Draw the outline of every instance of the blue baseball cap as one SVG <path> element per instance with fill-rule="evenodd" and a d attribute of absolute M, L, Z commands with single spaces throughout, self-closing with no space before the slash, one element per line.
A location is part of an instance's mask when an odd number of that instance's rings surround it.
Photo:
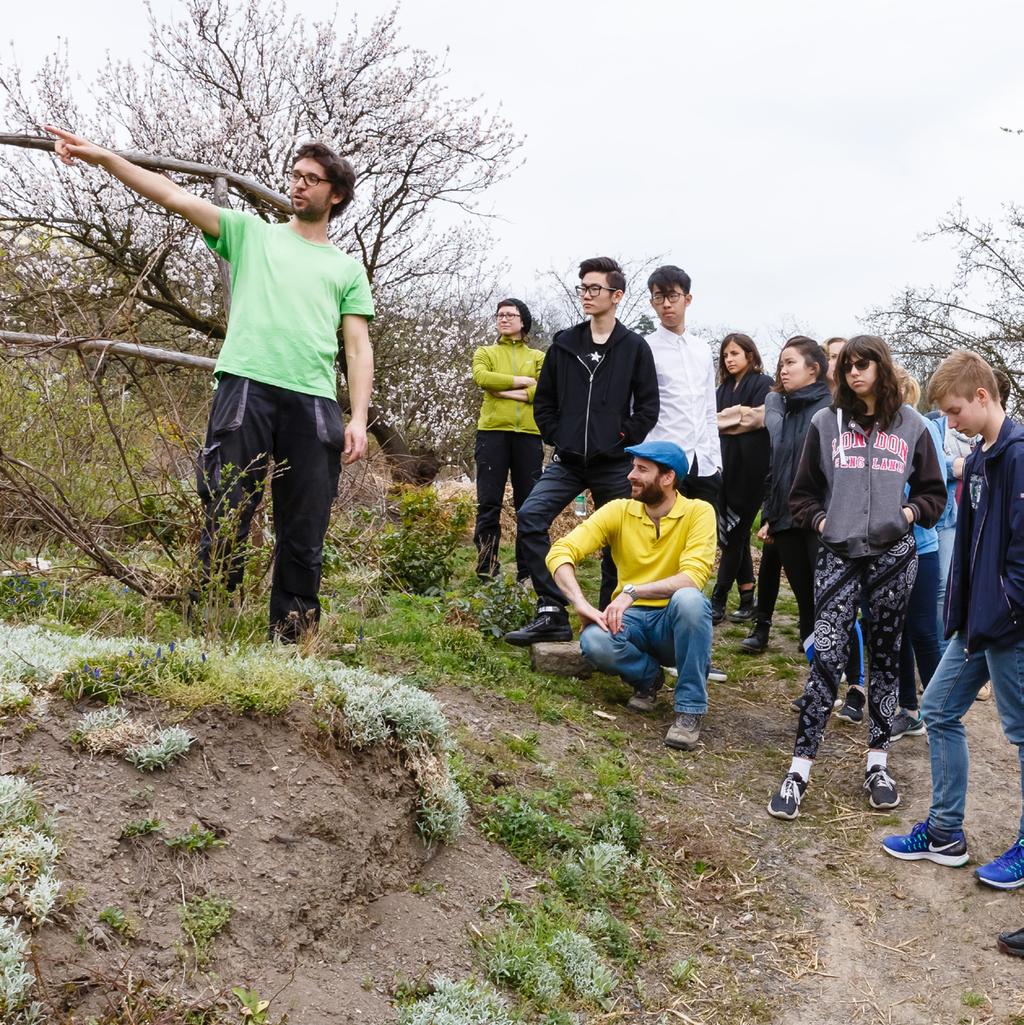
<path fill-rule="evenodd" d="M 625 448 L 625 452 L 633 456 L 653 462 L 671 469 L 675 472 L 677 484 L 681 485 L 687 475 L 689 468 L 688 458 L 684 450 L 675 443 L 662 440 L 656 440 Z"/>

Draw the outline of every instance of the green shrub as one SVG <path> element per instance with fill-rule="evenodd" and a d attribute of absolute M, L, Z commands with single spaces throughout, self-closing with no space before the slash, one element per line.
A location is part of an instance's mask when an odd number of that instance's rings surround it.
<path fill-rule="evenodd" d="M 454 571 L 456 553 L 473 515 L 473 504 L 466 498 L 443 505 L 433 487 L 404 489 L 399 500 L 400 526 L 387 530 L 380 544 L 382 568 L 387 584 L 394 588 L 424 595 L 440 593 L 446 588 Z"/>

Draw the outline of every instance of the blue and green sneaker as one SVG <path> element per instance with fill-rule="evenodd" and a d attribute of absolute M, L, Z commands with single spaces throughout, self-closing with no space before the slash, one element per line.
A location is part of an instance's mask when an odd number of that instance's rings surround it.
<path fill-rule="evenodd" d="M 980 883 L 1000 889 L 1009 890 L 1024 886 L 1024 838 L 1019 838 L 1009 850 L 992 861 L 976 869 L 975 874 Z"/>
<path fill-rule="evenodd" d="M 928 860 L 944 866 L 957 867 L 964 865 L 969 859 L 965 834 L 961 831 L 943 831 L 933 827 L 927 822 L 916 823 L 909 834 L 889 836 L 882 840 L 882 845 L 885 852 L 896 858 L 903 860 Z"/>

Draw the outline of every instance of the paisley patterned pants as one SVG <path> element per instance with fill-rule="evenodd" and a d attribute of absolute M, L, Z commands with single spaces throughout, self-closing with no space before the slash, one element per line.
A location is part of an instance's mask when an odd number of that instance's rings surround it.
<path fill-rule="evenodd" d="M 837 695 L 839 683 L 848 659 L 852 626 L 862 599 L 870 615 L 870 677 L 868 691 L 869 728 L 868 748 L 885 750 L 889 743 L 891 726 L 896 713 L 900 646 L 908 604 L 917 571 L 917 553 L 912 531 L 879 556 L 847 560 L 821 545 L 815 569 L 815 654 L 805 690 L 804 709 L 800 716 L 794 753 L 798 757 L 815 758 Z"/>

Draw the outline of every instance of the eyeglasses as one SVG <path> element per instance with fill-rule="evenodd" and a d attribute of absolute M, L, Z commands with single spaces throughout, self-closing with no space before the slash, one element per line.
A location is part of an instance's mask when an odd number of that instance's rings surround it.
<path fill-rule="evenodd" d="M 654 305 L 660 306 L 666 303 L 673 304 L 681 299 L 685 298 L 685 293 L 675 291 L 666 294 L 656 293 L 652 294 L 651 301 Z"/>
<path fill-rule="evenodd" d="M 496 320 L 508 320 L 520 318 L 521 315 L 517 312 L 500 312 L 496 314 Z"/>
<path fill-rule="evenodd" d="M 871 357 L 864 357 L 859 359 L 851 361 L 846 365 L 846 370 L 856 369 L 859 372 L 865 372 L 874 361 Z"/>
<path fill-rule="evenodd" d="M 578 297 L 589 297 L 593 298 L 598 296 L 603 289 L 613 293 L 620 290 L 606 286 L 601 286 L 594 283 L 589 285 L 579 285 L 574 288 Z"/>
<path fill-rule="evenodd" d="M 329 180 L 312 173 L 305 174 L 293 170 L 290 174 L 290 180 L 293 185 L 299 184 L 300 182 L 311 188 L 315 188 L 320 184 Z"/>

